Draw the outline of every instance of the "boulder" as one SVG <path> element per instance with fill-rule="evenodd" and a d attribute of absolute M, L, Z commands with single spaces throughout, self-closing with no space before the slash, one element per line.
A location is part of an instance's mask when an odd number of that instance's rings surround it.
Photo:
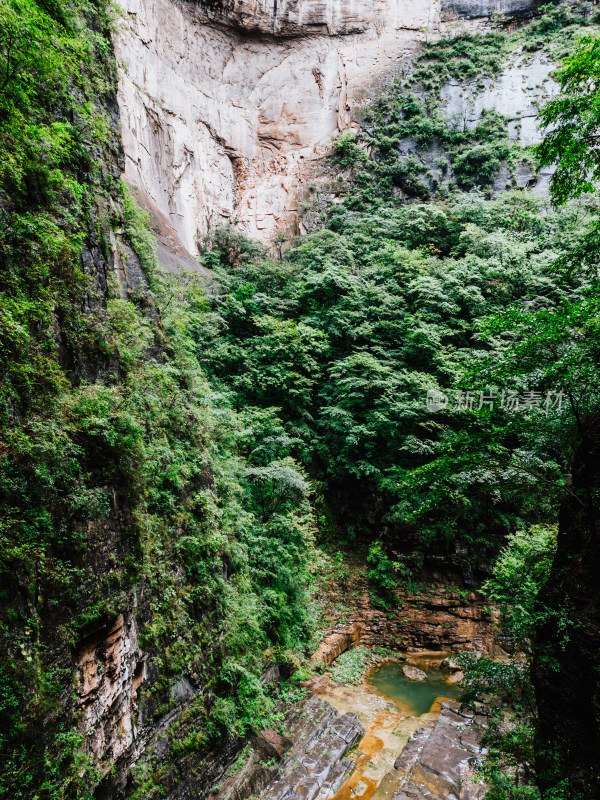
<path fill-rule="evenodd" d="M 458 672 L 462 669 L 456 657 L 457 656 L 449 656 L 443 660 L 440 665 L 440 670 L 444 673 L 449 673 Z"/>
<path fill-rule="evenodd" d="M 422 670 L 416 667 L 409 665 L 405 665 L 402 670 L 405 677 L 409 680 L 422 682 L 427 680 L 427 674 Z"/>
<path fill-rule="evenodd" d="M 464 673 L 461 671 L 452 674 L 446 679 L 446 683 L 450 685 L 455 685 L 461 683 L 464 678 Z"/>

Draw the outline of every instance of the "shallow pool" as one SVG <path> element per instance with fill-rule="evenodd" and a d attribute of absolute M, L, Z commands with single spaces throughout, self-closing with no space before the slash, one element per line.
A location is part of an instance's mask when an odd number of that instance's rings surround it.
<path fill-rule="evenodd" d="M 402 669 L 403 665 L 395 662 L 386 662 L 369 676 L 367 680 L 378 692 L 391 700 L 405 710 L 416 716 L 429 712 L 437 698 L 452 699 L 458 698 L 462 691 L 460 687 L 448 685 L 444 680 L 445 676 L 441 671 L 434 669 L 427 670 L 428 680 L 423 682 L 410 681 L 403 674 Z"/>

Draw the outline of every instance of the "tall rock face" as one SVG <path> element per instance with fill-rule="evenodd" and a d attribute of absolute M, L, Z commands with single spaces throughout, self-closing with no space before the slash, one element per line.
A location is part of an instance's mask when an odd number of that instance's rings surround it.
<path fill-rule="evenodd" d="M 541 4 L 535 0 L 444 0 L 444 15 L 449 18 L 473 18 L 486 16 L 493 14 L 516 16 L 521 15 L 528 15 L 535 11 Z"/>
<path fill-rule="evenodd" d="M 167 218 L 187 251 L 194 255 L 203 236 L 220 224 L 235 220 L 252 237 L 267 240 L 279 229 L 296 227 L 299 189 L 307 165 L 330 149 L 332 137 L 351 123 L 350 108 L 401 66 L 424 38 L 438 33 L 442 19 L 485 17 L 497 11 L 516 13 L 536 9 L 537 0 L 378 0 L 374 3 L 355 0 L 241 2 L 237 0 L 206 2 L 159 0 L 125 0 L 116 43 L 120 72 L 120 96 L 127 179 L 141 188 L 148 205 Z"/>
<path fill-rule="evenodd" d="M 282 0 L 268 0 L 262 3 L 244 0 L 230 0 L 211 2 L 204 0 L 183 0 L 194 9 L 195 15 L 199 20 L 244 31 L 272 35 L 280 38 L 301 37 L 319 35 L 336 36 L 367 32 L 378 23 L 388 27 L 413 29 L 418 20 L 427 24 L 430 13 L 438 11 L 436 0 L 378 0 L 374 3 L 367 0 L 326 0 L 320 3 L 313 0 Z"/>
<path fill-rule="evenodd" d="M 342 2 L 252 3 L 174 3 L 169 0 L 125 0 L 125 17 L 116 41 L 120 70 L 119 100 L 122 114 L 127 178 L 141 188 L 151 203 L 167 216 L 188 251 L 195 254 L 200 238 L 222 222 L 239 220 L 249 235 L 267 240 L 278 228 L 295 225 L 298 183 L 304 164 L 329 149 L 332 136 L 350 122 L 350 103 L 371 84 L 374 77 L 390 71 L 412 50 L 420 30 L 434 28 L 440 15 L 437 0 L 381 2 L 376 4 Z"/>

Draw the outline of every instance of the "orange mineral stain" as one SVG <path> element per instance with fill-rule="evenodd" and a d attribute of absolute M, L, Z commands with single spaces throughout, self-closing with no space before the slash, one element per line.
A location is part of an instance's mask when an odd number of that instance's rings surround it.
<path fill-rule="evenodd" d="M 391 730 L 407 715 L 400 713 L 391 713 L 386 711 L 376 715 L 369 725 L 367 732 L 360 742 L 354 757 L 357 766 L 350 777 L 334 796 L 333 800 L 353 800 L 356 796 L 354 790 L 360 782 L 367 788 L 360 794 L 360 800 L 371 800 L 378 787 L 378 781 L 363 775 L 366 769 L 375 757 L 384 748 L 384 741 L 374 734 L 377 730 Z"/>
<path fill-rule="evenodd" d="M 339 685 L 325 674 L 315 681 L 312 688 L 340 713 L 357 713 L 367 731 L 350 757 L 355 763 L 355 769 L 331 800 L 371 800 L 376 797 L 389 795 L 390 781 L 394 781 L 394 763 L 411 735 L 419 728 L 431 726 L 439 713 L 446 689 L 444 677 L 438 677 L 440 661 L 446 656 L 438 654 L 425 654 L 427 658 L 410 655 L 410 665 L 418 664 L 436 675 L 435 686 L 430 689 L 439 689 L 439 695 L 427 693 L 415 697 L 409 685 L 406 699 L 400 691 L 385 693 L 389 685 L 395 691 L 394 681 L 382 681 L 379 688 L 373 685 L 372 679 L 383 665 L 379 664 L 366 675 L 363 683 L 357 686 Z M 389 659 L 396 671 L 401 661 Z M 382 795 L 378 792 L 383 782 L 386 787 Z"/>

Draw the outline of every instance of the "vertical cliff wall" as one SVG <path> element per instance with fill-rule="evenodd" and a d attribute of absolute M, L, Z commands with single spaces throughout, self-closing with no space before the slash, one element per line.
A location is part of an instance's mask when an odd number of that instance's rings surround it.
<path fill-rule="evenodd" d="M 348 126 L 352 104 L 367 96 L 387 75 L 400 68 L 425 38 L 437 35 L 445 19 L 487 17 L 493 13 L 526 14 L 539 4 L 534 0 L 511 0 L 457 3 L 444 0 L 382 0 L 371 4 L 355 0 L 248 3 L 244 2 L 217 3 L 125 0 L 116 43 L 120 72 L 119 102 L 122 116 L 127 179 L 141 188 L 148 204 L 167 217 L 188 252 L 196 254 L 198 241 L 217 225 L 234 220 L 252 237 L 267 240 L 280 228 L 296 228 L 299 186 L 307 164 L 330 149 L 332 136 Z"/>
<path fill-rule="evenodd" d="M 399 1 L 388 3 L 303 3 L 270 9 L 242 4 L 219 12 L 207 12 L 202 4 L 125 0 L 124 17 L 116 43 L 120 69 L 119 100 L 122 114 L 127 179 L 141 187 L 150 201 L 167 214 L 188 251 L 195 252 L 198 239 L 220 223 L 237 220 L 251 236 L 268 239 L 278 228 L 295 225 L 298 183 L 304 163 L 328 150 L 333 135 L 349 123 L 350 104 L 378 76 L 395 67 L 414 47 L 423 30 L 433 30 L 439 22 L 439 0 Z"/>

